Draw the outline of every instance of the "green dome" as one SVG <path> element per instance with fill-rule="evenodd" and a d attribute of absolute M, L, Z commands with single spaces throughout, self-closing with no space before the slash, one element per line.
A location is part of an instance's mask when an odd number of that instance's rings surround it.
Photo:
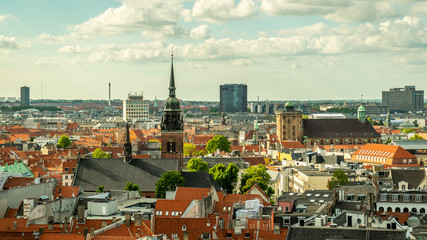
<path fill-rule="evenodd" d="M 165 109 L 168 110 L 180 110 L 180 105 L 179 100 L 175 97 L 169 97 L 166 101 L 165 105 Z"/>
<path fill-rule="evenodd" d="M 361 105 L 358 109 L 359 113 L 361 111 L 366 111 L 363 105 Z"/>
<path fill-rule="evenodd" d="M 287 107 L 294 107 L 293 103 L 292 102 L 288 102 L 284 105 Z"/>

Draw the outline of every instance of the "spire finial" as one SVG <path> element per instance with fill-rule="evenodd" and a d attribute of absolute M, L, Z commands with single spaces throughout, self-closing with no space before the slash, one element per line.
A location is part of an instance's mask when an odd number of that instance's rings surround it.
<path fill-rule="evenodd" d="M 173 60 L 173 45 L 171 48 L 171 60 Z"/>
<path fill-rule="evenodd" d="M 363 103 L 363 94 L 361 94 L 361 106 Z"/>

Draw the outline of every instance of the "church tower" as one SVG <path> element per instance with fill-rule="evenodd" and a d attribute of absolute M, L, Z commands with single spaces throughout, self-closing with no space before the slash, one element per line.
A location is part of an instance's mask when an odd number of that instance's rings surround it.
<path fill-rule="evenodd" d="M 126 122 L 126 139 L 124 145 L 124 161 L 125 163 L 129 163 L 132 159 L 132 146 L 130 140 L 129 122 Z"/>
<path fill-rule="evenodd" d="M 362 100 L 362 96 L 361 98 L 361 104 L 357 111 L 357 116 L 359 120 L 361 123 L 365 123 L 366 121 L 366 111 L 363 105 Z"/>
<path fill-rule="evenodd" d="M 171 56 L 171 71 L 170 75 L 169 96 L 165 103 L 165 108 L 161 123 L 161 158 L 171 159 L 169 158 L 179 159 L 179 169 L 182 169 L 183 148 L 184 126 L 183 122 L 183 118 L 181 114 L 180 104 L 179 100 L 175 97 L 175 85 L 173 63 L 173 53 Z"/>

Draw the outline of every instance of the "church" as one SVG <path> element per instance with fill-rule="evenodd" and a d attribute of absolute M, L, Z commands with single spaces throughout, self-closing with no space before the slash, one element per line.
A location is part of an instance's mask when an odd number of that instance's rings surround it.
<path fill-rule="evenodd" d="M 99 186 L 104 185 L 104 191 L 119 190 L 123 190 L 128 182 L 139 185 L 141 191 L 144 196 L 154 196 L 156 182 L 165 172 L 173 170 L 177 171 L 181 171 L 183 167 L 183 132 L 184 126 L 179 101 L 175 95 L 175 84 L 173 64 L 173 54 L 171 60 L 171 68 L 169 88 L 169 96 L 166 101 L 164 114 L 161 124 L 161 158 L 132 159 L 132 148 L 129 135 L 129 123 L 126 127 L 126 140 L 124 146 L 124 158 L 102 158 L 98 159 L 88 158 L 81 158 L 78 164 L 75 177 L 73 180 L 73 186 L 80 186 L 86 191 L 91 192 L 95 192 Z M 191 184 L 202 184 L 210 187 L 213 181 L 210 179 L 208 174 L 197 175 L 190 173 L 183 173 L 184 179 L 186 179 L 186 186 L 193 187 Z"/>
<path fill-rule="evenodd" d="M 298 141 L 302 143 L 307 147 L 312 147 L 316 145 L 343 145 L 375 143 L 381 143 L 381 136 L 366 119 L 366 111 L 362 104 L 358 109 L 357 119 L 303 119 L 303 115 L 301 111 L 294 108 L 294 106 L 291 102 L 285 103 L 285 109 L 276 112 L 276 122 L 277 138 L 281 141 Z"/>

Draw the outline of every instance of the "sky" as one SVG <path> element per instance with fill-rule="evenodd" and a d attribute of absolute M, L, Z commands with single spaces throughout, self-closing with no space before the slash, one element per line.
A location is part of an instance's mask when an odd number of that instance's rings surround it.
<path fill-rule="evenodd" d="M 125 99 L 129 93 L 143 93 L 145 99 L 166 99 L 168 94 L 171 49 L 173 45 L 175 78 L 177 97 L 184 100 L 219 100 L 219 84 L 240 83 L 248 85 L 248 100 L 301 100 L 346 99 L 381 99 L 381 91 L 406 85 L 415 85 L 417 89 L 427 90 L 427 1 L 393 0 L 197 0 L 193 1 L 171 0 L 77 0 L 69 1 L 47 0 L 2 0 L 0 4 L 0 97 L 18 97 L 22 86 L 29 86 L 31 99 L 108 99 L 108 82 L 112 84 L 112 99 Z"/>

